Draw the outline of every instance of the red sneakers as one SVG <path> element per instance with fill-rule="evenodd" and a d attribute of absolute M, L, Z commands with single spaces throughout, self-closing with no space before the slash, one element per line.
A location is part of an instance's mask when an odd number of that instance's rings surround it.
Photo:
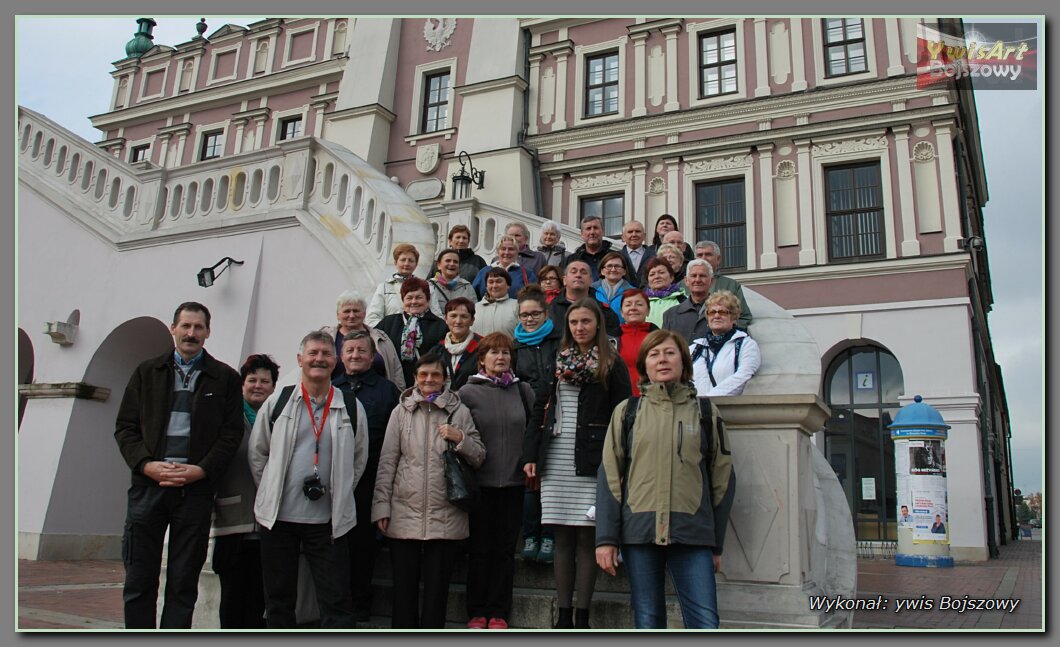
<path fill-rule="evenodd" d="M 484 617 L 472 617 L 467 623 L 467 628 L 472 629 L 487 629 L 487 619 Z"/>
<path fill-rule="evenodd" d="M 508 623 L 502 618 L 490 618 L 488 624 L 488 629 L 508 629 Z"/>

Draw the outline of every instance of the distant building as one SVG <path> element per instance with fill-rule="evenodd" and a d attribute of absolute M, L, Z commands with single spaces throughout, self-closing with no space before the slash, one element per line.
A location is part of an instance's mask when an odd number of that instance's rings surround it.
<path fill-rule="evenodd" d="M 149 43 L 150 22 L 115 69 L 111 111 L 92 117 L 104 157 L 28 110 L 20 112 L 20 383 L 83 383 L 111 388 L 109 401 L 44 400 L 29 387 L 20 434 L 21 496 L 27 496 L 28 478 L 56 481 L 39 511 L 20 506 L 20 556 L 63 555 L 52 535 L 120 536 L 120 508 L 104 524 L 78 524 L 77 512 L 58 502 L 69 451 L 115 462 L 106 407 L 115 407 L 132 360 L 165 343 L 164 308 L 200 294 L 190 274 L 237 249 L 249 261 L 211 287 L 217 332 L 207 345 L 235 364 L 248 352 L 272 352 L 290 369 L 298 331 L 331 322 L 333 297 L 350 284 L 365 290 L 383 275 L 395 242 L 415 242 L 428 257 L 453 224 L 468 224 L 478 253 L 489 258 L 505 224 L 524 221 L 535 240 L 545 219 L 561 223 L 569 250 L 581 243 L 575 229 L 582 215 L 601 214 L 607 235 L 617 237 L 625 221 L 639 218 L 650 231 L 660 214 L 674 214 L 687 241 L 712 239 L 724 249 L 723 272 L 789 310 L 817 339 L 824 377 L 819 394 L 834 414 L 816 440 L 846 490 L 859 540 L 896 540 L 894 454 L 887 427 L 898 408 L 918 392 L 946 418 L 951 553 L 956 559 L 985 560 L 1014 534 L 1008 411 L 986 319 L 993 303 L 982 209 L 988 198 L 974 97 L 964 81 L 920 89 L 916 83 L 917 24 L 940 25 L 940 20 L 896 18 L 404 19 L 398 18 L 266 19 L 243 27 L 229 25 L 175 46 Z M 89 335 L 69 349 L 48 343 L 39 329 L 76 308 Z M 470 194 L 453 192 L 461 150 L 486 177 Z M 106 344 L 124 360 L 103 373 L 93 373 L 93 359 Z M 422 241 L 402 238 L 418 217 L 434 227 Z M 169 270 L 195 267 L 178 282 L 142 274 Z M 306 295 L 308 272 L 323 274 L 322 294 Z M 24 469 L 30 457 L 52 462 L 44 471 Z M 94 424 L 92 447 L 76 444 Z"/>

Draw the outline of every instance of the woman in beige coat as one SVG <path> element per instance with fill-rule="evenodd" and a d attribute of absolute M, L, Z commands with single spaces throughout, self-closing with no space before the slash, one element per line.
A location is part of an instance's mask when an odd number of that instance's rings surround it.
<path fill-rule="evenodd" d="M 477 469 L 485 459 L 485 450 L 468 409 L 455 394 L 445 388 L 445 372 L 440 355 L 430 353 L 420 357 L 415 366 L 415 386 L 405 391 L 390 418 L 381 452 L 372 508 L 372 520 L 388 538 L 392 563 L 393 597 L 392 628 L 443 628 L 451 573 L 462 540 L 469 536 L 468 515 L 448 502 L 442 455 L 450 442 L 455 444 L 455 450 Z M 419 603 L 419 587 L 423 583 L 422 612 Z"/>

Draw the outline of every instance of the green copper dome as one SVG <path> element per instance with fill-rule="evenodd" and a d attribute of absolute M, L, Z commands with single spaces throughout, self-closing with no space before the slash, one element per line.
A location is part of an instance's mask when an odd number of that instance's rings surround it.
<path fill-rule="evenodd" d="M 152 29 L 157 23 L 151 18 L 140 18 L 137 20 L 138 26 L 137 31 L 132 39 L 126 43 L 125 49 L 128 58 L 138 58 L 142 56 L 154 46 L 153 40 Z"/>

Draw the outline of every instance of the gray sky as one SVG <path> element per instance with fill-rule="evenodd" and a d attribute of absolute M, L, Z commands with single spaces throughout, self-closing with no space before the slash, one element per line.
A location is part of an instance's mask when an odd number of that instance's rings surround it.
<path fill-rule="evenodd" d="M 1039 74 L 1039 91 L 983 91 L 976 95 L 990 197 L 985 213 L 987 241 L 995 302 L 989 321 L 997 361 L 1003 372 L 1011 418 L 1014 485 L 1026 492 L 1042 490 L 1044 418 L 1043 399 L 1044 370 L 1043 211 L 1044 137 L 1042 78 Z M 18 104 L 41 113 L 92 142 L 102 137 L 90 124 L 88 117 L 107 111 L 111 94 L 113 62 L 125 58 L 124 44 L 136 33 L 136 16 L 34 17 L 19 16 L 16 20 L 16 92 Z M 191 39 L 200 16 L 156 16 L 155 43 L 173 46 Z M 257 17 L 205 15 L 209 35 L 227 23 L 246 25 Z M 65 37 L 76 43 L 76 48 L 53 46 Z"/>

